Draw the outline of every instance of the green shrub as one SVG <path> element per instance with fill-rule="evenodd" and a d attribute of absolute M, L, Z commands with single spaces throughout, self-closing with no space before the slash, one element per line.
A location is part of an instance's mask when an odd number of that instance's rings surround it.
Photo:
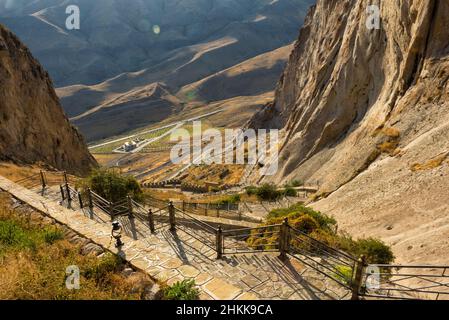
<path fill-rule="evenodd" d="M 239 203 L 241 200 L 241 196 L 238 194 L 234 194 L 224 199 L 218 200 L 220 201 L 215 202 L 215 204 L 221 205 L 234 204 Z"/>
<path fill-rule="evenodd" d="M 318 224 L 319 228 L 330 232 L 335 230 L 337 222 L 334 218 L 326 215 L 320 212 L 316 211 L 311 208 L 307 207 L 300 203 L 287 208 L 281 208 L 273 210 L 268 214 L 267 218 L 268 222 L 273 222 L 273 219 L 278 222 L 282 222 L 287 217 L 291 222 L 301 216 L 305 215 L 310 217 L 314 219 Z"/>
<path fill-rule="evenodd" d="M 382 241 L 378 239 L 372 238 L 361 239 L 353 240 L 349 237 L 350 240 L 348 242 L 347 235 L 345 241 L 350 244 L 349 247 L 350 248 L 342 246 L 342 249 L 346 249 L 346 251 L 350 251 L 354 256 L 359 257 L 363 254 L 366 258 L 368 263 L 373 264 L 389 264 L 393 262 L 395 258 L 391 248 Z"/>
<path fill-rule="evenodd" d="M 245 188 L 246 193 L 248 196 L 257 195 L 257 192 L 258 188 L 254 186 L 249 186 Z"/>
<path fill-rule="evenodd" d="M 0 222 L 0 245 L 6 247 L 29 248 L 35 248 L 35 237 L 28 237 L 25 231 L 16 221 L 12 220 L 5 220 Z"/>
<path fill-rule="evenodd" d="M 240 202 L 241 200 L 241 196 L 239 194 L 235 194 L 230 196 L 229 201 L 231 204 L 235 204 Z"/>
<path fill-rule="evenodd" d="M 291 181 L 290 185 L 293 187 L 299 187 L 303 185 L 303 182 L 299 180 L 295 180 Z"/>
<path fill-rule="evenodd" d="M 117 170 L 107 169 L 97 169 L 87 179 L 83 181 L 83 189 L 89 188 L 102 197 L 112 202 L 116 202 L 124 199 L 128 195 L 132 196 L 137 201 L 141 201 L 143 198 L 143 193 L 137 180 L 133 177 L 120 174 Z"/>
<path fill-rule="evenodd" d="M 246 194 L 250 196 L 253 195 L 257 196 L 260 200 L 269 201 L 273 201 L 277 200 L 286 194 L 286 192 L 289 192 L 289 194 L 294 194 L 294 196 L 296 196 L 296 192 L 293 188 L 289 187 L 288 190 L 279 191 L 275 184 L 263 184 L 262 186 L 258 187 L 254 186 L 250 186 L 245 188 Z"/>
<path fill-rule="evenodd" d="M 299 230 L 307 234 L 309 234 L 320 227 L 319 225 L 313 217 L 306 215 L 302 215 L 296 219 L 292 219 L 290 222 L 290 226 L 291 225 L 297 230 Z"/>
<path fill-rule="evenodd" d="M 105 279 L 106 279 L 109 274 L 119 271 L 121 268 L 123 263 L 120 257 L 112 254 L 106 254 L 85 269 L 83 275 L 88 279 L 95 279 L 96 283 L 101 283 Z"/>
<path fill-rule="evenodd" d="M 282 192 L 278 190 L 276 186 L 273 184 L 263 184 L 261 187 L 257 188 L 256 194 L 259 199 L 262 200 L 269 201 L 273 201 L 277 200 L 282 197 Z"/>
<path fill-rule="evenodd" d="M 287 208 L 281 208 L 273 210 L 269 213 L 266 223 L 261 226 L 267 226 L 281 224 L 287 217 L 290 226 L 308 235 L 312 238 L 330 247 L 344 251 L 356 258 L 365 255 L 369 264 L 391 264 L 395 258 L 390 247 L 380 240 L 373 238 L 359 239 L 355 240 L 347 234 L 336 234 L 337 223 L 335 219 L 320 212 L 314 210 L 301 204 L 297 204 Z M 267 248 L 278 242 L 278 236 L 271 233 L 272 229 L 264 232 L 253 232 L 247 240 L 247 243 L 257 249 L 262 249 Z M 299 250 L 306 250 L 309 252 L 313 252 L 319 256 L 320 252 L 308 242 L 305 242 L 300 239 L 293 238 L 291 244 Z"/>
<path fill-rule="evenodd" d="M 64 238 L 64 235 L 62 231 L 58 229 L 54 228 L 45 228 L 43 231 L 43 235 L 44 241 L 48 244 L 52 244 L 55 242 Z"/>
<path fill-rule="evenodd" d="M 197 300 L 199 297 L 199 290 L 195 288 L 195 284 L 194 280 L 183 280 L 163 289 L 164 294 L 164 298 L 168 300 Z"/>
<path fill-rule="evenodd" d="M 342 282 L 347 284 L 350 285 L 352 281 L 353 274 L 353 270 L 351 267 L 343 265 L 338 265 L 334 268 L 336 269 L 336 273 L 335 274 L 337 278 L 338 279 Z"/>
<path fill-rule="evenodd" d="M 286 186 L 284 190 L 284 195 L 287 196 L 291 197 L 295 197 L 297 196 L 297 192 L 294 188 L 290 186 Z"/>

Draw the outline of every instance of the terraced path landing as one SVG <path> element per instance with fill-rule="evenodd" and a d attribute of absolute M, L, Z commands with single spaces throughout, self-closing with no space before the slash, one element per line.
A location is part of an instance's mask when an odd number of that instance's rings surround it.
<path fill-rule="evenodd" d="M 294 260 L 281 261 L 275 253 L 259 253 L 227 255 L 221 260 L 217 260 L 215 251 L 206 244 L 197 240 L 198 237 L 210 237 L 210 241 L 215 241 L 208 234 L 201 234 L 202 231 L 181 227 L 175 232 L 170 232 L 167 226 L 156 224 L 157 232 L 153 235 L 141 221 L 127 217 L 120 217 L 127 235 L 123 237 L 124 246 L 119 251 L 115 248 L 110 235 L 111 230 L 110 218 L 99 209 L 94 209 L 92 213 L 88 208 L 80 209 L 74 200 L 72 209 L 65 208 L 57 189 L 47 189 L 44 195 L 40 195 L 40 190 L 29 190 L 0 176 L 0 189 L 8 192 L 16 198 L 91 240 L 106 249 L 123 257 L 135 268 L 145 272 L 158 281 L 164 281 L 170 284 L 185 279 L 194 279 L 200 290 L 202 299 L 230 300 L 241 299 L 249 300 L 266 299 L 316 300 L 321 299 L 346 299 L 350 297 L 350 293 L 330 279 Z"/>

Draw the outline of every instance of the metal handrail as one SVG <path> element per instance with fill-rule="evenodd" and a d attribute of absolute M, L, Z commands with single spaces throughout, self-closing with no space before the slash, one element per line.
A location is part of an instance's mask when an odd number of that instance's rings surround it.
<path fill-rule="evenodd" d="M 91 190 L 90 192 L 92 196 L 96 197 L 99 201 L 106 202 L 104 203 L 110 204 L 110 201 L 107 200 L 102 197 L 93 191 Z"/>
<path fill-rule="evenodd" d="M 400 269 L 407 268 L 414 269 L 412 268 L 423 269 L 449 269 L 449 266 L 445 266 L 439 265 L 438 266 L 434 265 L 397 265 L 379 264 L 369 264 L 369 266 L 383 268 L 383 267 L 388 268 L 393 268 Z"/>
<path fill-rule="evenodd" d="M 19 184 L 26 181 L 30 180 L 36 177 L 39 177 L 40 175 L 40 173 L 38 173 L 33 175 L 32 175 L 21 179 L 16 181 L 13 181 L 18 184 Z"/>
<path fill-rule="evenodd" d="M 182 213 L 183 215 L 188 217 L 188 218 L 192 220 L 201 226 L 205 227 L 209 231 L 211 231 L 211 229 L 214 233 L 218 231 L 218 229 L 192 216 L 180 209 L 175 206 L 175 210 Z"/>
<path fill-rule="evenodd" d="M 318 262 L 312 258 L 299 252 L 298 254 L 302 257 L 295 256 L 290 253 L 289 254 L 289 255 L 305 264 L 306 265 L 311 268 L 336 282 L 342 286 L 346 288 L 351 288 L 352 283 L 346 283 L 334 276 L 339 276 L 340 278 L 344 278 L 344 275 L 340 273 L 339 272 L 338 270 L 330 268 L 327 266 L 323 264 Z M 310 262 L 305 261 L 308 260 L 313 261 L 314 264 L 317 264 L 329 272 L 326 272 L 317 267 Z"/>
<path fill-rule="evenodd" d="M 259 227 L 243 228 L 229 230 L 225 230 L 224 229 L 223 234 L 226 234 L 234 232 L 252 231 L 255 230 L 266 229 L 274 227 L 279 227 L 283 224 L 273 224 L 275 225 L 261 226 Z"/>
<path fill-rule="evenodd" d="M 404 300 L 415 299 L 420 299 L 419 294 L 434 296 L 437 301 L 442 295 L 449 296 L 449 275 L 445 274 L 449 266 L 435 265 L 398 265 L 376 264 L 369 264 L 366 268 L 378 268 L 380 272 L 370 273 L 366 273 L 364 278 L 365 288 L 361 294 L 362 296 L 392 299 L 400 299 Z M 374 274 L 378 276 L 380 281 L 377 287 L 370 287 L 366 285 L 367 279 Z M 440 273 L 431 274 L 429 270 L 440 271 Z M 398 272 L 389 272 L 390 269 L 396 269 Z M 418 273 L 410 273 L 414 270 L 418 271 Z M 400 272 L 401 269 L 407 269 L 403 272 Z M 408 296 L 397 296 L 403 294 Z M 438 291 L 438 289 L 444 290 L 446 291 Z"/>
<path fill-rule="evenodd" d="M 358 260 L 356 258 L 347 253 L 329 246 L 326 244 L 320 241 L 315 239 L 307 234 L 301 231 L 296 229 L 291 226 L 289 226 L 291 230 L 295 232 L 300 234 L 300 235 L 305 237 L 314 242 L 318 243 L 323 246 L 323 247 L 332 251 L 337 254 L 341 255 L 355 262 Z"/>

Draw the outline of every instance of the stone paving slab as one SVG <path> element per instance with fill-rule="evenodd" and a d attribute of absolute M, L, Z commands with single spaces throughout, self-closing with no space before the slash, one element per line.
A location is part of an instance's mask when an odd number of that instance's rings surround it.
<path fill-rule="evenodd" d="M 77 208 L 75 200 L 72 209 L 65 208 L 56 201 L 58 190 L 48 190 L 44 198 L 35 191 L 26 189 L 0 176 L 0 188 L 10 193 L 15 197 L 72 229 L 82 235 L 86 235 L 94 242 L 106 249 L 121 256 L 136 268 L 147 273 L 157 281 L 166 282 L 170 285 L 184 279 L 194 279 L 201 292 L 200 298 L 206 300 L 213 299 L 246 300 L 269 299 L 340 299 L 348 297 L 348 292 L 316 272 L 294 261 L 281 262 L 276 253 L 243 254 L 226 256 L 221 260 L 217 260 L 215 251 L 196 240 L 182 230 L 171 232 L 164 228 L 152 235 L 147 226 L 136 220 L 132 222 L 138 232 L 132 233 L 128 230 L 128 235 L 123 237 L 124 246 L 119 251 L 115 248 L 110 236 L 110 218 L 98 210 L 91 212 Z M 125 217 L 121 221 L 125 226 L 130 223 Z M 194 230 L 195 235 L 201 235 L 200 231 Z"/>

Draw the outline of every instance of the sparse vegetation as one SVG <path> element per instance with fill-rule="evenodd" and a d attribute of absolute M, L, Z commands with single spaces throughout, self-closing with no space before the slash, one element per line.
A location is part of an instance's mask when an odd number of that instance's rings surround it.
<path fill-rule="evenodd" d="M 383 127 L 375 131 L 374 136 L 379 136 L 380 141 L 377 145 L 377 149 L 378 149 L 380 153 L 386 153 L 392 156 L 398 154 L 400 150 L 398 148 L 399 143 L 400 139 L 400 132 L 398 129 L 391 127 Z"/>
<path fill-rule="evenodd" d="M 249 186 L 245 188 L 246 194 L 249 196 L 257 195 L 257 192 L 258 188 L 254 186 Z"/>
<path fill-rule="evenodd" d="M 136 200 L 143 200 L 143 193 L 137 180 L 133 176 L 122 175 L 119 171 L 111 169 L 99 169 L 92 172 L 91 175 L 81 182 L 83 189 L 89 188 L 102 197 L 112 202 L 116 202 L 123 199 L 128 195 L 132 196 Z"/>
<path fill-rule="evenodd" d="M 44 239 L 47 244 L 52 244 L 59 240 L 62 240 L 64 237 L 63 232 L 59 229 L 55 227 L 46 227 L 45 229 L 44 227 L 43 233 Z"/>
<path fill-rule="evenodd" d="M 283 195 L 282 191 L 279 191 L 277 187 L 273 184 L 263 184 L 263 185 L 259 187 L 251 186 L 247 187 L 246 190 L 247 195 L 253 195 L 257 196 L 260 200 L 269 201 L 273 201 L 277 200 L 283 196 Z"/>
<path fill-rule="evenodd" d="M 283 197 L 287 196 L 292 197 L 297 197 L 297 192 L 295 188 L 292 183 L 285 185 L 283 189 L 278 188 L 275 184 L 264 184 L 260 187 L 254 186 L 249 186 L 245 188 L 246 196 L 256 196 L 259 200 L 264 201 L 274 201 L 278 200 Z M 295 185 L 300 182 L 296 181 Z"/>
<path fill-rule="evenodd" d="M 439 155 L 422 164 L 416 163 L 411 166 L 411 170 L 414 172 L 419 171 L 431 170 L 440 167 L 443 163 L 448 157 L 449 153 L 444 153 L 446 154 Z"/>
<path fill-rule="evenodd" d="M 163 290 L 165 300 L 197 300 L 199 297 L 199 289 L 195 288 L 195 284 L 194 280 L 184 280 L 180 282 L 177 282 L 171 286 L 166 286 Z"/>
<path fill-rule="evenodd" d="M 38 300 L 97 299 L 103 300 L 116 299 L 139 299 L 143 298 L 143 292 L 133 290 L 133 283 L 119 272 L 123 266 L 120 260 L 114 256 L 107 254 L 100 258 L 93 255 L 80 255 L 80 246 L 72 244 L 65 240 L 61 229 L 53 225 L 44 225 L 40 222 L 17 214 L 7 206 L 4 198 L 0 196 L 0 299 Z M 80 290 L 68 290 L 65 284 L 66 278 L 66 268 L 74 264 L 80 268 Z"/>
<path fill-rule="evenodd" d="M 303 182 L 299 180 L 296 179 L 296 180 L 291 181 L 290 186 L 295 187 L 299 187 L 303 185 Z"/>
<path fill-rule="evenodd" d="M 344 233 L 337 233 L 337 222 L 334 218 L 299 204 L 286 208 L 277 209 L 270 212 L 263 226 L 281 224 L 285 218 L 288 218 L 289 223 L 293 228 L 302 232 L 317 240 L 322 242 L 334 248 L 339 249 L 357 257 L 365 255 L 369 263 L 387 264 L 394 261 L 394 256 L 390 247 L 380 240 L 372 238 L 354 240 L 352 237 Z M 272 233 L 274 230 L 267 230 L 262 234 L 254 232 L 247 240 L 250 245 L 262 248 L 269 248 L 278 241 L 278 236 Z M 291 245 L 300 248 L 307 246 L 308 252 L 313 252 L 316 248 L 307 243 L 293 239 Z"/>
<path fill-rule="evenodd" d="M 221 199 L 212 203 L 222 205 L 232 204 L 236 204 L 240 202 L 241 201 L 241 197 L 239 194 L 235 194 Z"/>
<path fill-rule="evenodd" d="M 109 274 L 117 272 L 121 270 L 123 266 L 122 260 L 117 256 L 110 254 L 106 254 L 100 258 L 97 263 L 87 266 L 86 270 L 83 272 L 84 276 L 88 279 L 93 279 L 98 284 L 104 281 L 108 281 L 108 276 Z"/>
<path fill-rule="evenodd" d="M 351 284 L 352 280 L 353 272 L 352 268 L 342 265 L 338 265 L 340 266 L 336 266 L 336 271 L 335 275 L 338 279 L 344 283 L 349 284 Z"/>
<path fill-rule="evenodd" d="M 286 196 L 291 197 L 295 197 L 297 196 L 297 192 L 295 188 L 294 190 L 294 187 L 290 186 L 285 186 L 283 193 Z"/>
<path fill-rule="evenodd" d="M 202 165 L 193 166 L 187 170 L 186 174 L 182 180 L 187 183 L 192 184 L 203 186 L 211 182 L 217 183 L 220 190 L 222 185 L 234 185 L 240 182 L 243 172 L 245 167 L 243 165 L 233 164 L 214 164 L 210 165 L 200 164 Z"/>
<path fill-rule="evenodd" d="M 393 155 L 397 149 L 398 143 L 397 141 L 385 141 L 377 145 L 377 147 L 381 153 L 387 153 Z"/>

